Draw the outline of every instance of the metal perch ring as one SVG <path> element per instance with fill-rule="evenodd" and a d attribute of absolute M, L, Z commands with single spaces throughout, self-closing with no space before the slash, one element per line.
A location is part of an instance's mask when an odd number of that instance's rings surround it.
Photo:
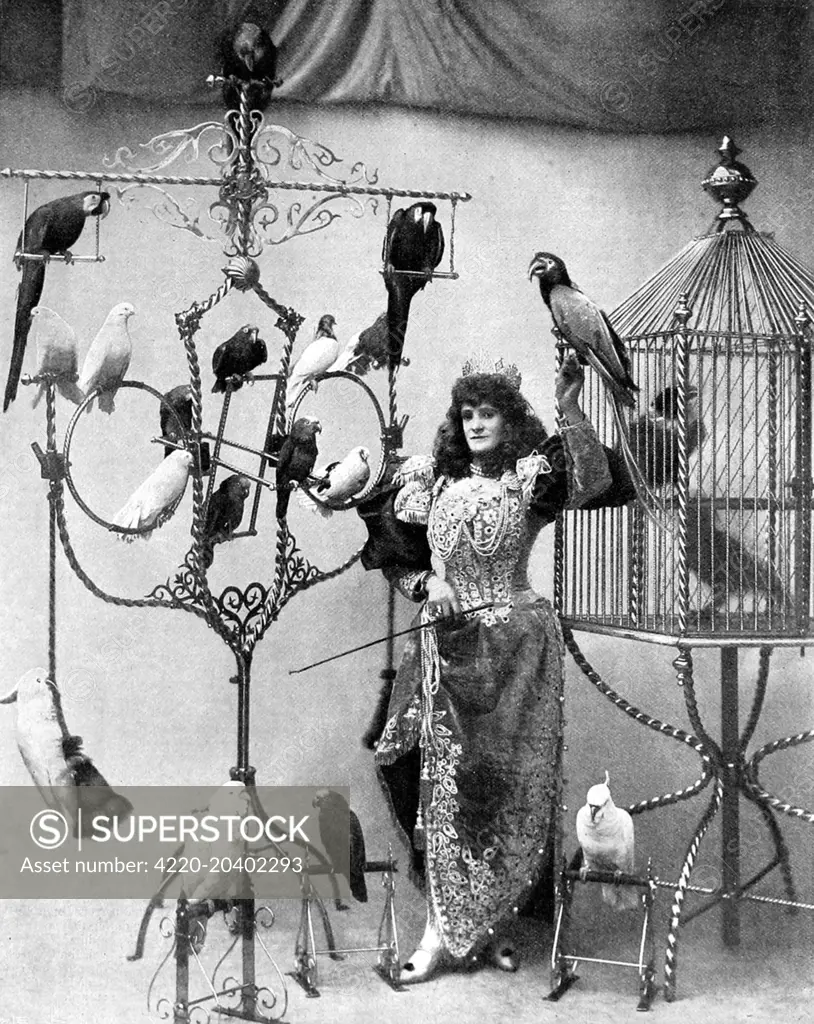
<path fill-rule="evenodd" d="M 96 523 L 111 532 L 132 536 L 148 534 L 162 525 L 174 514 L 183 497 L 183 492 L 179 497 L 156 522 L 145 528 L 124 527 L 110 522 L 94 512 L 80 494 L 71 473 L 70 451 L 76 426 L 80 417 L 87 407 L 102 393 L 98 388 L 92 391 L 77 408 L 70 421 L 66 430 L 63 452 L 65 480 L 69 490 L 75 501 L 87 516 Z M 185 439 L 187 433 L 176 412 L 165 400 L 163 395 L 151 386 L 139 381 L 132 380 L 122 382 L 118 390 L 129 388 L 144 391 L 157 398 L 160 403 L 169 410 L 180 436 Z"/>

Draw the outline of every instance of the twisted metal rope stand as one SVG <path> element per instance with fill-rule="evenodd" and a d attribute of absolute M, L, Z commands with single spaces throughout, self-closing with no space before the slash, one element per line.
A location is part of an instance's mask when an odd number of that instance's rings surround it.
<path fill-rule="evenodd" d="M 738 901 L 742 899 L 787 907 L 791 913 L 799 909 L 814 910 L 814 904 L 798 902 L 789 862 L 789 851 L 772 811 L 777 811 L 814 824 L 814 812 L 789 804 L 762 788 L 758 778 L 758 766 L 767 755 L 812 741 L 814 729 L 765 745 L 747 760 L 746 749 L 758 723 L 767 688 L 772 647 L 761 646 L 758 675 L 752 704 L 742 732 L 738 733 L 738 678 L 737 647 L 724 647 L 721 652 L 722 736 L 720 745 L 712 739 L 702 722 L 696 698 L 691 646 L 682 643 L 674 663 L 694 735 L 649 716 L 607 685 L 583 654 L 569 625 L 562 623 L 566 646 L 578 667 L 599 692 L 631 718 L 695 750 L 702 762 L 702 774 L 696 782 L 678 791 L 642 801 L 627 808 L 632 815 L 693 798 L 713 782 L 713 793 L 686 849 L 677 883 L 655 878 L 655 885 L 674 890 L 669 920 L 664 969 L 664 994 L 667 1001 L 675 1000 L 679 927 L 719 904 L 723 904 L 723 936 L 725 944 L 733 946 L 739 943 Z M 741 793 L 757 807 L 772 839 L 775 851 L 773 859 L 745 882 L 740 879 L 738 799 Z M 689 884 L 702 841 L 714 817 L 723 808 L 722 884 L 715 888 Z M 747 892 L 777 866 L 782 872 L 786 899 L 756 895 Z M 704 905 L 682 916 L 684 900 L 689 891 L 708 898 Z"/>

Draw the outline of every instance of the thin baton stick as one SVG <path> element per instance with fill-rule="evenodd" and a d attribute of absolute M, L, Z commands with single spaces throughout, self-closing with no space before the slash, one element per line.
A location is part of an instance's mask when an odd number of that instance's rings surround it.
<path fill-rule="evenodd" d="M 364 644 L 331 656 L 298 669 L 290 670 L 288 674 L 297 674 L 365 649 L 384 642 L 388 640 L 437 625 L 441 620 L 433 620 L 379 638 Z M 493 607 L 503 607 L 503 605 L 498 605 L 494 602 L 488 602 L 466 610 L 461 614 L 466 615 Z"/>

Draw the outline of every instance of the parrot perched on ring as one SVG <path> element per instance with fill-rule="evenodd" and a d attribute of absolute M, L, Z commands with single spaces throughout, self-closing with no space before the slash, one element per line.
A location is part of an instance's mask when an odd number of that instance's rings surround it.
<path fill-rule="evenodd" d="M 138 537 L 149 539 L 153 532 L 149 527 L 160 527 L 169 518 L 171 510 L 184 494 L 193 462 L 193 456 L 188 450 L 178 449 L 169 454 L 144 482 L 140 485 L 113 519 L 114 525 L 144 532 L 138 533 L 118 534 L 119 538 L 131 543 Z"/>
<path fill-rule="evenodd" d="M 537 278 L 541 295 L 561 336 L 573 349 L 582 364 L 591 366 L 607 389 L 619 435 L 619 447 L 637 495 L 648 514 L 661 529 L 671 530 L 672 526 L 661 502 L 645 478 L 630 446 L 630 431 L 625 410 L 635 406 L 638 388 L 631 375 L 629 355 L 606 315 L 571 279 L 564 261 L 556 255 L 541 251 L 534 254 L 528 269 L 529 280 Z"/>
<path fill-rule="evenodd" d="M 17 240 L 16 255 L 24 251 L 28 254 L 45 256 L 64 255 L 67 263 L 72 259 L 70 247 L 77 242 L 89 216 L 105 217 L 110 209 L 110 193 L 90 191 L 53 200 L 35 209 L 26 220 L 24 229 Z M 34 261 L 26 260 L 21 264 L 22 278 L 18 288 L 13 347 L 4 400 L 4 412 L 15 399 L 22 370 L 32 311 L 38 304 L 44 287 L 47 259 Z"/>
<path fill-rule="evenodd" d="M 358 902 L 366 903 L 368 899 L 365 875 L 366 853 L 363 832 L 358 817 L 341 794 L 328 788 L 318 790 L 312 803 L 318 810 L 318 826 L 325 851 L 334 871 L 345 874 L 344 865 L 348 864 L 348 877 L 351 893 Z M 338 899 L 336 909 L 348 909 Z"/>
<path fill-rule="evenodd" d="M 78 384 L 79 388 L 87 398 L 94 389 L 99 389 L 98 403 L 99 409 L 110 415 L 115 409 L 115 395 L 128 370 L 132 354 L 132 344 L 129 332 L 128 322 L 135 313 L 135 309 L 130 303 L 122 302 L 112 308 L 91 344 L 85 357 Z M 92 402 L 87 409 L 92 409 Z"/>

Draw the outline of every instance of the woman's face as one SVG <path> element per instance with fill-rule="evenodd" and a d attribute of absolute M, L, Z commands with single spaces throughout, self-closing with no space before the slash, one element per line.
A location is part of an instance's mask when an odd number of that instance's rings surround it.
<path fill-rule="evenodd" d="M 461 418 L 465 438 L 472 455 L 477 456 L 491 453 L 500 443 L 503 439 L 504 429 L 504 416 L 492 405 L 485 402 L 480 404 L 463 403 L 461 407 Z"/>

